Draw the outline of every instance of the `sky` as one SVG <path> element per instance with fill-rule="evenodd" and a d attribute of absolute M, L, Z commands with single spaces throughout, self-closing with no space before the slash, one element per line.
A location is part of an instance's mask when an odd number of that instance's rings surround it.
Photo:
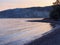
<path fill-rule="evenodd" d="M 41 7 L 46 6 L 52 5 L 53 2 L 55 2 L 55 0 L 0 0 L 0 10 L 2 10 L 14 8 L 23 8 L 30 7 L 34 7 L 43 6 Z"/>

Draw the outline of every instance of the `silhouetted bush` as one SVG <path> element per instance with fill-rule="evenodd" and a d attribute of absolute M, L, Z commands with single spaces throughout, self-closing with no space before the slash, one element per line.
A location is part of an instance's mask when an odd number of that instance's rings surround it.
<path fill-rule="evenodd" d="M 53 5 L 53 10 L 50 14 L 50 18 L 55 20 L 59 20 L 60 18 L 60 5 L 55 5 L 54 7 Z"/>

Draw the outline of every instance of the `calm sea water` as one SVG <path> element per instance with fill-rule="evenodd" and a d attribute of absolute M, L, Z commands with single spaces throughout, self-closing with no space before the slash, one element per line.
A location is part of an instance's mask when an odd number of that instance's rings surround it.
<path fill-rule="evenodd" d="M 21 19 L 17 18 L 15 19 L 9 18 L 11 19 L 6 18 L 8 19 L 4 18 L 6 19 L 0 19 L 0 45 L 6 45 L 4 44 L 15 45 L 24 45 L 24 44 L 34 40 L 40 37 L 46 32 L 50 31 L 52 28 L 50 24 L 50 23 L 43 22 L 39 22 L 39 20 L 43 20 L 43 18 L 19 18 Z M 28 20 L 32 21 L 34 22 L 28 22 Z M 37 20 L 38 20 L 38 21 L 37 22 Z"/>

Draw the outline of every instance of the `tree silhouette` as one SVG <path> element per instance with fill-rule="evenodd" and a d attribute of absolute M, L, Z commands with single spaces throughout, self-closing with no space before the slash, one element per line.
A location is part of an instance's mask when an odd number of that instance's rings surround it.
<path fill-rule="evenodd" d="M 58 0 L 55 0 L 57 1 L 52 3 L 55 5 L 60 5 L 60 1 Z"/>
<path fill-rule="evenodd" d="M 53 10 L 50 14 L 50 18 L 55 20 L 59 20 L 60 18 L 60 4 L 59 0 L 55 0 L 57 1 L 53 3 Z"/>

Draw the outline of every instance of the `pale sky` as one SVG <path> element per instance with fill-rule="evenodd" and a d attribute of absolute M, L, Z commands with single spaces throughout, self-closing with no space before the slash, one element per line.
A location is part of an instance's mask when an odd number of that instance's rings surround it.
<path fill-rule="evenodd" d="M 53 2 L 55 2 L 55 0 L 0 0 L 0 10 L 3 10 L 13 8 L 23 8 L 30 7 L 43 6 L 47 6 L 52 5 Z"/>

